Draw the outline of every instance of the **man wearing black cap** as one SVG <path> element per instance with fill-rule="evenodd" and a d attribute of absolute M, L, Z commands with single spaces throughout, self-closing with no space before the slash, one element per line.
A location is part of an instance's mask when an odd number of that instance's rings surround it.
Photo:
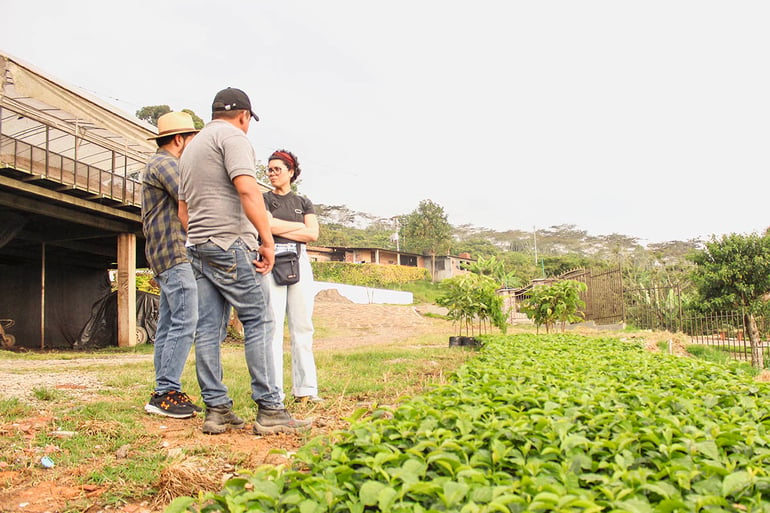
<path fill-rule="evenodd" d="M 270 346 L 274 325 L 270 312 L 268 287 L 263 284 L 263 276 L 271 271 L 274 261 L 274 243 L 261 191 L 256 178 L 256 160 L 254 150 L 246 135 L 252 118 L 258 120 L 247 95 L 239 89 L 228 88 L 218 92 L 212 104 L 212 119 L 187 147 L 180 162 L 179 216 L 187 224 L 188 251 L 198 286 L 198 320 L 195 339 L 196 371 L 206 411 L 203 432 L 209 434 L 223 433 L 229 428 L 242 428 L 245 422 L 232 411 L 233 402 L 222 380 L 220 339 L 227 305 L 234 307 L 244 328 L 244 347 L 247 366 L 251 377 L 252 398 L 259 407 L 253 429 L 256 434 L 300 431 L 308 428 L 310 422 L 293 419 L 284 407 L 274 380 L 274 366 Z"/>

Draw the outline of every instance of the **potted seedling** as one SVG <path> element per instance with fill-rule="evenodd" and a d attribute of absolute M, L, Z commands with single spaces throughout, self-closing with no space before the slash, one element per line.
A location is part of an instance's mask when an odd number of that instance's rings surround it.
<path fill-rule="evenodd" d="M 507 328 L 506 317 L 502 310 L 503 301 L 501 297 L 496 294 L 496 282 L 489 277 L 476 274 L 468 274 L 451 278 L 444 281 L 445 293 L 436 300 L 438 304 L 447 308 L 449 317 L 458 327 L 458 335 L 449 337 L 449 346 L 479 346 L 478 342 L 474 337 L 476 332 L 480 333 L 488 328 L 488 324 L 496 326 L 504 333 Z"/>

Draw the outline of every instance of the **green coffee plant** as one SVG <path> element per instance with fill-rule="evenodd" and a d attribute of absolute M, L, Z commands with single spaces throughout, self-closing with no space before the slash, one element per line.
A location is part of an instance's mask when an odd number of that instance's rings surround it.
<path fill-rule="evenodd" d="M 763 384 L 757 384 L 743 368 L 647 352 L 639 344 L 570 335 L 486 336 L 481 355 L 462 367 L 448 384 L 406 401 L 393 411 L 377 410 L 372 417 L 355 420 L 347 431 L 315 439 L 299 450 L 292 465 L 285 467 L 262 466 L 228 481 L 221 492 L 176 499 L 166 513 L 269 511 L 292 513 L 325 512 L 416 512 L 453 511 L 474 513 L 542 511 L 585 512 L 663 512 L 770 511 L 770 390 Z"/>
<path fill-rule="evenodd" d="M 585 307 L 585 302 L 580 299 L 580 293 L 586 291 L 587 287 L 585 283 L 572 280 L 564 280 L 548 285 L 540 285 L 533 288 L 528 299 L 523 302 L 521 310 L 532 318 L 537 327 L 545 325 L 547 334 L 558 321 L 564 331 L 566 323 L 577 322 L 584 319 L 578 310 Z"/>
<path fill-rule="evenodd" d="M 436 300 L 437 304 L 448 309 L 448 317 L 458 325 L 461 334 L 464 328 L 466 335 L 473 334 L 477 331 L 481 334 L 486 328 L 488 323 L 505 333 L 507 329 L 507 321 L 506 314 L 503 310 L 503 298 L 497 294 L 497 283 L 490 277 L 483 275 L 472 273 L 446 279 L 441 283 L 446 292 Z"/>

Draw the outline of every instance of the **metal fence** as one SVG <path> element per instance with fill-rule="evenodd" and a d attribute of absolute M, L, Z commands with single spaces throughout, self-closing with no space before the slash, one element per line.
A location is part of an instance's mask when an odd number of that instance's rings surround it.
<path fill-rule="evenodd" d="M 639 329 L 647 329 L 659 331 L 670 331 L 674 332 L 682 330 L 682 311 L 681 292 L 678 287 L 653 287 L 645 288 L 624 289 L 623 294 L 625 309 L 624 322 Z"/>
<path fill-rule="evenodd" d="M 677 287 L 624 288 L 621 272 L 618 268 L 597 273 L 589 269 L 577 269 L 563 274 L 552 281 L 567 280 L 581 281 L 587 285 L 587 290 L 581 296 L 586 305 L 583 313 L 586 320 L 600 324 L 624 323 L 638 329 L 684 333 L 689 337 L 691 344 L 709 346 L 719 350 L 738 360 L 751 361 L 751 349 L 745 313 L 739 310 L 702 314 L 691 313 L 683 311 L 681 290 Z M 766 360 L 770 355 L 770 319 L 755 317 Z M 530 287 L 512 294 L 519 302 L 527 297 Z"/>
<path fill-rule="evenodd" d="M 622 276 L 620 268 L 595 273 L 590 269 L 578 269 L 562 274 L 558 280 L 572 280 L 585 283 L 587 287 L 586 291 L 581 294 L 581 299 L 585 302 L 584 315 L 586 320 L 590 320 L 600 324 L 609 324 L 623 322 L 625 315 L 625 303 L 623 299 L 623 287 Z"/>
<path fill-rule="evenodd" d="M 732 311 L 688 316 L 682 319 L 682 331 L 689 335 L 691 343 L 701 345 L 711 346 L 727 353 L 735 359 L 751 361 L 751 348 L 747 335 L 748 331 L 743 313 L 739 311 Z"/>

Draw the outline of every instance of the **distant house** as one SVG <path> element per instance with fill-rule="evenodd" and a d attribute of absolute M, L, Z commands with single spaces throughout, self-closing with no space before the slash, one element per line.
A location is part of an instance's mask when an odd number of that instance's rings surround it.
<path fill-rule="evenodd" d="M 462 253 L 456 256 L 450 255 L 436 255 L 435 281 L 440 281 L 444 279 L 453 277 L 462 274 L 466 274 L 471 272 L 467 270 L 468 265 L 476 261 L 467 253 Z M 429 263 L 431 259 L 429 255 L 427 259 Z"/>
<path fill-rule="evenodd" d="M 364 264 L 399 265 L 424 268 L 430 271 L 433 259 L 430 255 L 425 255 L 378 248 L 323 247 L 308 246 L 307 250 L 311 261 L 327 262 L 331 261 Z M 467 252 L 459 255 L 435 255 L 435 276 L 434 281 L 438 281 L 458 275 L 468 273 L 461 267 L 475 261 Z"/>

